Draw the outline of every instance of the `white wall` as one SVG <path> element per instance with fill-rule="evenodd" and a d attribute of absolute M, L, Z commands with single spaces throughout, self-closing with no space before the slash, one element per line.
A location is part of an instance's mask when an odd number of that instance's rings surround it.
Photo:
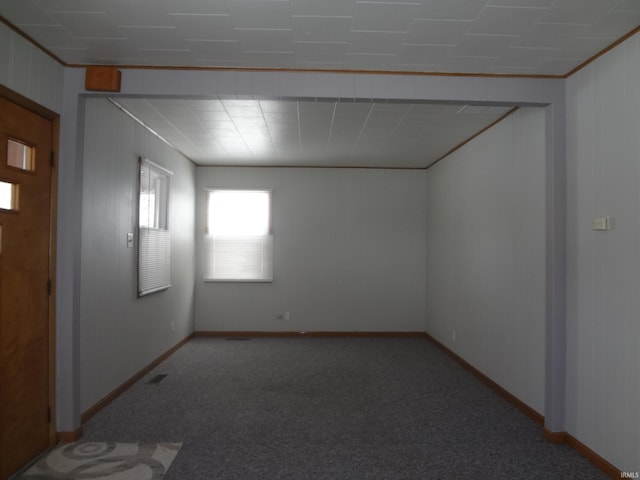
<path fill-rule="evenodd" d="M 426 304 L 427 332 L 538 412 L 544 414 L 545 290 L 545 116 L 543 108 L 522 108 L 427 171 L 427 273 Z"/>
<path fill-rule="evenodd" d="M 273 189 L 274 283 L 263 284 L 203 283 L 201 267 L 197 271 L 196 290 L 196 331 L 424 331 L 425 243 L 424 171 L 336 169 L 225 168 L 203 167 L 197 169 L 197 239 L 199 252 L 202 248 L 205 187 Z M 291 313 L 290 321 L 277 320 L 275 314 L 287 311 Z"/>
<path fill-rule="evenodd" d="M 4 24 L 0 22 L 0 83 L 14 91 L 56 112 L 60 112 L 62 103 L 62 92 L 64 76 L 64 67 L 31 43 Z"/>
<path fill-rule="evenodd" d="M 640 471 L 640 109 L 640 36 L 636 35 L 611 51 L 567 80 L 568 229 L 568 314 L 567 431 L 623 471 Z M 613 230 L 604 232 L 592 231 L 592 219 L 609 214 L 613 219 Z"/>
<path fill-rule="evenodd" d="M 88 98 L 85 102 L 85 128 L 83 164 L 82 231 L 80 309 L 81 408 L 86 410 L 193 331 L 193 296 L 195 269 L 195 252 L 194 248 L 195 168 L 191 162 L 178 154 L 103 98 Z M 146 157 L 172 171 L 170 207 L 171 249 L 171 289 L 137 299 L 137 270 L 136 249 L 126 247 L 126 232 L 135 232 L 138 165 L 138 156 Z"/>

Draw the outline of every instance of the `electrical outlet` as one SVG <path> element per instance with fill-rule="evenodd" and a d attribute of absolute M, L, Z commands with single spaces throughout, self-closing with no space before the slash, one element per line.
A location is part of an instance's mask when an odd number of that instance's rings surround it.
<path fill-rule="evenodd" d="M 290 312 L 286 311 L 287 312 L 284 312 L 276 314 L 276 319 L 279 320 L 285 321 L 289 321 L 291 318 Z"/>

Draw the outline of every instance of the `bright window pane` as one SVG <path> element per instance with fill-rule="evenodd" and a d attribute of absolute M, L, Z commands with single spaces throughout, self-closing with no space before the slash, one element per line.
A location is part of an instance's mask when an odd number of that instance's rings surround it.
<path fill-rule="evenodd" d="M 208 222 L 209 234 L 216 236 L 263 235 L 269 233 L 270 210 L 269 203 L 269 191 L 231 191 L 221 190 L 211 192 L 209 196 L 209 204 L 208 209 L 209 215 Z"/>
<path fill-rule="evenodd" d="M 141 169 L 140 175 L 139 210 L 139 226 L 145 228 L 168 229 L 168 205 L 169 177 L 166 171 L 148 164 L 146 167 Z"/>
<path fill-rule="evenodd" d="M 0 181 L 0 209 L 11 210 L 15 210 L 17 203 L 17 199 L 15 198 L 17 193 L 17 189 L 15 185 L 11 183 Z"/>
<path fill-rule="evenodd" d="M 273 281 L 273 239 L 270 226 L 271 192 L 267 191 L 223 190 L 216 190 L 208 192 L 208 203 L 207 234 L 205 238 L 206 261 L 204 268 L 204 278 L 208 281 L 248 281 L 269 282 Z"/>

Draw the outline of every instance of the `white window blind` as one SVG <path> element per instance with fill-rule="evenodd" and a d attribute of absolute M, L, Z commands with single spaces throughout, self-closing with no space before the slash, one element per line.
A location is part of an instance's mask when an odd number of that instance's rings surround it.
<path fill-rule="evenodd" d="M 170 172 L 146 159 L 140 159 L 138 209 L 138 296 L 142 296 L 171 287 L 170 271 L 171 247 L 169 221 Z"/>
<path fill-rule="evenodd" d="M 271 230 L 271 191 L 253 190 L 209 190 L 207 194 L 207 217 L 205 241 L 205 258 L 204 277 L 205 281 L 261 281 L 268 282 L 273 280 L 273 236 Z"/>

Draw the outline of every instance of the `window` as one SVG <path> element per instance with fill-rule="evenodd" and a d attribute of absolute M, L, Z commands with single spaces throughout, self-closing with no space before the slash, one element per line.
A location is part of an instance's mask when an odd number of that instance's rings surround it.
<path fill-rule="evenodd" d="M 271 192 L 262 190 L 209 190 L 207 194 L 207 211 L 205 245 L 205 261 L 204 276 L 205 281 L 261 281 L 268 282 L 273 280 L 273 238 L 271 230 Z"/>
<path fill-rule="evenodd" d="M 18 210 L 18 185 L 10 182 L 0 181 L 0 209 L 9 210 Z"/>
<path fill-rule="evenodd" d="M 138 207 L 138 296 L 142 296 L 171 287 L 170 274 L 170 266 L 171 248 L 169 224 L 169 212 L 170 172 L 146 159 L 140 159 Z"/>
<path fill-rule="evenodd" d="M 9 166 L 28 171 L 35 171 L 35 148 L 27 145 L 19 140 L 8 139 L 7 148 L 7 163 Z"/>

